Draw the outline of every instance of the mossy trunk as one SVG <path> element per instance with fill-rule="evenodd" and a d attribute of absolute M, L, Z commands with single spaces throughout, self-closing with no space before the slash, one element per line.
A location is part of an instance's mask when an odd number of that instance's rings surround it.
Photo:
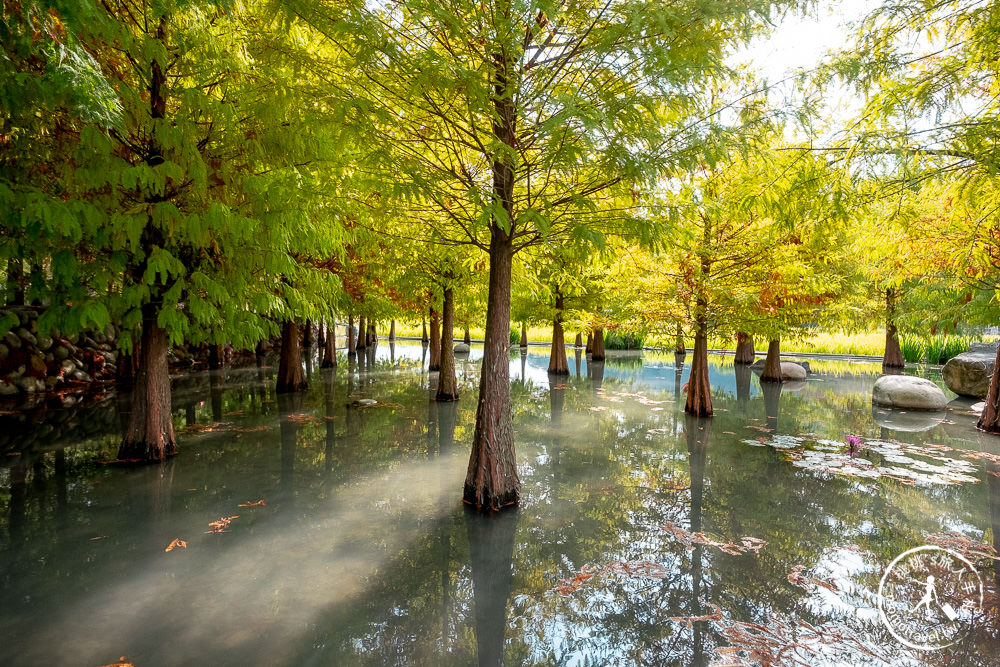
<path fill-rule="evenodd" d="M 324 348 L 323 358 L 320 365 L 320 368 L 330 368 L 335 367 L 337 363 L 336 352 L 336 343 L 335 330 L 328 330 L 324 341 L 323 350 Z"/>
<path fill-rule="evenodd" d="M 707 417 L 712 416 L 713 410 L 707 358 L 707 323 L 702 315 L 696 322 L 695 346 L 688 386 L 685 408 L 685 412 L 696 417 Z M 704 304 L 699 310 L 704 311 Z"/>
<path fill-rule="evenodd" d="M 604 332 L 603 328 L 596 328 L 593 333 L 591 350 L 592 360 L 595 361 L 603 361 L 606 357 L 604 341 Z"/>
<path fill-rule="evenodd" d="M 348 354 L 354 354 L 356 351 L 356 345 L 354 335 L 354 319 L 353 315 L 349 315 L 346 339 L 347 339 L 347 348 Z"/>
<path fill-rule="evenodd" d="M 734 364 L 753 364 L 755 357 L 755 351 L 752 336 L 742 332 L 736 334 L 736 346 L 734 360 Z"/>
<path fill-rule="evenodd" d="M 458 400 L 459 396 L 456 373 L 454 350 L 454 304 L 453 291 L 450 287 L 444 290 L 442 309 L 442 331 L 440 353 L 440 369 L 435 400 L 440 401 L 453 401 Z"/>
<path fill-rule="evenodd" d="M 897 334 L 897 329 L 895 323 L 895 309 L 896 293 L 893 288 L 886 289 L 886 337 L 885 348 L 882 366 L 883 370 L 892 369 L 900 369 L 905 367 L 905 361 L 902 355 L 901 349 Z"/>
<path fill-rule="evenodd" d="M 513 249 L 511 241 L 503 230 L 494 224 L 491 229 L 489 285 L 485 337 L 475 427 L 463 496 L 463 501 L 479 510 L 496 510 L 519 503 L 520 481 L 517 474 L 509 375 L 509 330 Z"/>
<path fill-rule="evenodd" d="M 680 324 L 676 325 L 675 340 L 675 354 L 686 354 L 686 350 L 685 345 L 683 334 L 683 330 Z"/>
<path fill-rule="evenodd" d="M 553 330 L 550 353 L 550 359 L 548 367 L 548 373 L 556 375 L 568 375 L 569 372 L 566 352 L 565 337 L 562 322 L 562 314 L 564 303 L 564 298 L 557 288 L 555 292 L 556 299 L 556 313 L 553 322 Z"/>
<path fill-rule="evenodd" d="M 365 316 L 360 316 L 358 322 L 358 327 L 355 348 L 357 350 L 362 350 L 367 348 L 367 322 Z"/>
<path fill-rule="evenodd" d="M 366 340 L 367 345 L 372 346 L 377 344 L 378 337 L 377 334 L 377 326 L 376 321 L 370 320 L 368 324 L 368 330 Z"/>
<path fill-rule="evenodd" d="M 281 347 L 276 386 L 276 393 L 288 393 L 304 391 L 308 386 L 302 365 L 299 330 L 297 323 L 290 321 L 286 321 L 282 328 Z"/>
<path fill-rule="evenodd" d="M 592 354 L 592 330 L 588 330 L 586 336 L 585 350 L 585 354 Z"/>
<path fill-rule="evenodd" d="M 574 346 L 574 347 L 578 348 L 582 348 L 583 344 L 582 333 L 578 332 L 575 337 Z"/>
<path fill-rule="evenodd" d="M 977 425 L 979 429 L 991 434 L 1000 434 L 1000 371 L 1000 346 L 998 346 L 998 350 L 994 365 L 994 371 L 991 377 L 985 402 L 985 406 Z"/>
<path fill-rule="evenodd" d="M 312 330 L 312 321 L 306 318 L 302 339 L 302 347 L 306 349 L 312 348 L 314 341 Z"/>
<path fill-rule="evenodd" d="M 441 340 L 439 314 L 433 307 L 430 312 L 429 354 L 429 360 L 428 371 L 436 371 L 440 370 L 441 356 Z"/>
<path fill-rule="evenodd" d="M 388 340 L 391 342 L 395 341 L 396 336 L 395 329 L 395 319 L 390 320 L 390 327 L 389 331 Z"/>
<path fill-rule="evenodd" d="M 158 324 L 158 307 L 147 303 L 142 308 L 142 331 L 138 357 L 138 367 L 135 384 L 132 391 L 128 426 L 118 452 L 118 459 L 139 462 L 158 462 L 177 453 L 172 417 L 169 371 L 167 361 L 169 342 L 167 331 Z"/>
<path fill-rule="evenodd" d="M 768 350 L 763 371 L 760 380 L 763 382 L 783 382 L 783 378 L 781 370 L 780 351 L 780 339 L 777 338 L 769 340 Z"/>

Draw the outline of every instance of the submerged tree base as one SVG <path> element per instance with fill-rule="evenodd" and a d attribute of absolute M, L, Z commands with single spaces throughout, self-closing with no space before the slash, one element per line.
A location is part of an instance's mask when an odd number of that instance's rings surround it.
<path fill-rule="evenodd" d="M 475 488 L 471 485 L 467 483 L 464 488 L 463 499 L 463 503 L 481 512 L 496 512 L 506 508 L 515 507 L 519 504 L 520 497 L 518 490 L 512 490 L 496 495 L 485 497 L 480 497 Z"/>

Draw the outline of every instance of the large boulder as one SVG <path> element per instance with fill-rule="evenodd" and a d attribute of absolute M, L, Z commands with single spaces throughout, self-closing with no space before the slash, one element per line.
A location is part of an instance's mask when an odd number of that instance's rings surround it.
<path fill-rule="evenodd" d="M 996 357 L 996 348 L 978 347 L 974 349 L 970 345 L 970 351 L 958 355 L 949 360 L 942 369 L 942 374 L 945 382 L 949 389 L 960 395 L 981 398 L 986 396 Z"/>
<path fill-rule="evenodd" d="M 930 411 L 896 410 L 880 408 L 873 406 L 873 415 L 875 423 L 880 427 L 899 432 L 920 432 L 929 430 L 937 426 L 947 418 L 948 412 L 943 410 L 939 411 Z"/>
<path fill-rule="evenodd" d="M 943 391 L 934 383 L 927 379 L 913 376 L 901 375 L 887 375 L 879 378 L 875 383 L 873 390 L 873 403 L 880 406 L 896 408 L 923 410 L 943 410 L 947 404 L 947 400 Z"/>
<path fill-rule="evenodd" d="M 784 381 L 805 380 L 808 374 L 808 369 L 804 364 L 795 362 L 785 361 L 780 362 L 782 377 Z M 755 361 L 751 366 L 751 370 L 762 374 L 766 359 L 762 358 Z"/>
<path fill-rule="evenodd" d="M 454 352 L 459 354 L 466 353 L 470 353 L 470 346 L 463 342 L 454 345 Z"/>

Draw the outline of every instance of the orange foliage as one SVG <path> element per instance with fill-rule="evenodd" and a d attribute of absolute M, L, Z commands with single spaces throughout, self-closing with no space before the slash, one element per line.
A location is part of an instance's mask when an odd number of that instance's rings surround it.
<path fill-rule="evenodd" d="M 229 517 L 222 517 L 219 519 L 210 523 L 209 526 L 213 529 L 209 531 L 204 531 L 207 533 L 220 533 L 229 532 L 227 529 L 232 520 L 238 518 L 238 515 L 234 515 Z"/>
<path fill-rule="evenodd" d="M 165 548 L 165 552 L 169 552 L 178 547 L 183 548 L 187 548 L 187 542 L 176 538 Z"/>

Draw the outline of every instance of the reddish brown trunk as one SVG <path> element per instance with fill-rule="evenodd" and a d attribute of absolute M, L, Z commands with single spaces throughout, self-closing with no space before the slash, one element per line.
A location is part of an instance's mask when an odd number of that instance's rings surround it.
<path fill-rule="evenodd" d="M 349 315 L 348 320 L 347 337 L 346 335 L 347 343 L 347 348 L 348 354 L 354 354 L 356 350 L 354 334 L 354 320 L 353 315 Z"/>
<path fill-rule="evenodd" d="M 425 317 L 422 314 L 422 335 L 421 339 L 425 343 L 429 341 L 427 326 Z"/>
<path fill-rule="evenodd" d="M 369 321 L 368 327 L 368 331 L 366 341 L 368 345 L 375 345 L 377 342 L 377 324 L 373 321 Z"/>
<path fill-rule="evenodd" d="M 295 322 L 288 321 L 283 324 L 282 331 L 280 356 L 276 387 L 276 393 L 286 393 L 304 391 L 308 386 L 302 365 L 298 327 Z"/>
<path fill-rule="evenodd" d="M 142 462 L 157 462 L 177 453 L 172 417 L 169 373 L 167 362 L 167 355 L 169 344 L 168 334 L 157 322 L 157 306 L 147 303 L 143 307 L 142 330 L 136 381 L 132 394 L 128 426 L 118 453 L 118 459 Z"/>
<path fill-rule="evenodd" d="M 755 359 L 755 351 L 752 336 L 743 332 L 739 332 L 736 336 L 737 343 L 736 345 L 734 361 L 735 364 L 752 364 Z"/>
<path fill-rule="evenodd" d="M 676 325 L 675 344 L 675 354 L 686 354 L 686 350 L 685 345 L 683 334 L 683 330 L 680 324 Z"/>
<path fill-rule="evenodd" d="M 591 349 L 592 361 L 601 361 L 605 359 L 606 355 L 604 341 L 604 332 L 603 328 L 598 328 L 594 330 L 592 340 Z"/>
<path fill-rule="evenodd" d="M 579 348 L 583 347 L 583 344 L 582 333 L 578 332 L 575 338 L 574 347 Z"/>
<path fill-rule="evenodd" d="M 396 336 L 395 331 L 395 323 L 394 319 L 390 321 L 390 327 L 388 339 L 390 342 L 395 341 Z"/>
<path fill-rule="evenodd" d="M 497 510 L 519 502 L 520 482 L 517 473 L 509 379 L 509 333 L 511 276 L 513 248 L 506 234 L 494 224 L 491 233 L 489 283 L 485 337 L 474 436 L 463 496 L 465 502 L 480 510 Z"/>
<path fill-rule="evenodd" d="M 337 366 L 336 351 L 336 347 L 335 324 L 332 329 L 328 328 L 324 341 L 324 354 L 320 366 L 322 368 L 331 368 Z"/>
<path fill-rule="evenodd" d="M 466 326 L 464 331 L 464 335 L 463 342 L 467 345 L 471 345 L 471 337 L 470 332 L 468 326 Z"/>
<path fill-rule="evenodd" d="M 588 330 L 586 335 L 585 354 L 592 354 L 592 331 Z"/>
<path fill-rule="evenodd" d="M 983 411 L 977 424 L 978 428 L 988 433 L 1000 434 L 1000 371 L 1000 346 L 998 346 L 998 350 L 994 365 L 994 371 L 991 377 L 985 402 L 985 406 Z"/>
<path fill-rule="evenodd" d="M 440 370 L 441 358 L 441 344 L 439 314 L 432 306 L 430 313 L 429 357 L 429 362 L 428 371 L 436 371 Z"/>
<path fill-rule="evenodd" d="M 209 343 L 209 349 L 208 366 L 210 370 L 217 370 L 223 367 L 223 356 L 222 345 L 213 343 Z"/>
<path fill-rule="evenodd" d="M 886 292 L 886 335 L 885 350 L 883 360 L 883 370 L 904 368 L 905 364 L 897 334 L 897 329 L 895 323 L 895 307 L 896 293 L 893 288 L 888 288 Z"/>
<path fill-rule="evenodd" d="M 129 387 L 134 386 L 138 373 L 140 340 L 134 340 L 131 352 L 119 351 L 116 381 L 121 387 Z"/>
<path fill-rule="evenodd" d="M 367 323 L 366 318 L 362 316 L 363 317 L 359 317 L 358 324 L 357 337 L 355 346 L 356 350 L 361 350 L 367 348 Z"/>
<path fill-rule="evenodd" d="M 566 352 L 565 338 L 562 323 L 562 314 L 564 303 L 564 298 L 557 288 L 555 292 L 556 312 L 553 322 L 553 331 L 548 369 L 549 374 L 565 375 L 569 375 L 568 362 Z"/>
<path fill-rule="evenodd" d="M 312 331 L 312 324 L 310 319 L 306 319 L 302 339 L 302 348 L 308 349 L 312 347 L 314 341 Z"/>
<path fill-rule="evenodd" d="M 526 329 L 526 323 L 522 322 L 521 327 L 521 332 L 520 347 L 524 348 L 528 346 L 528 341 Z"/>
<path fill-rule="evenodd" d="M 435 401 L 454 401 L 459 399 L 455 366 L 453 337 L 454 325 L 454 307 L 453 290 L 449 287 L 444 290 L 442 313 L 442 332 L 440 354 L 440 368 L 437 391 Z"/>
<path fill-rule="evenodd" d="M 711 391 L 708 371 L 707 352 L 707 336 L 706 321 L 700 317 L 696 324 L 695 346 L 688 386 L 685 412 L 696 417 L 707 417 L 713 414 Z M 704 306 L 700 310 L 704 310 Z"/>
<path fill-rule="evenodd" d="M 763 371 L 760 380 L 763 382 L 783 382 L 783 378 L 781 370 L 780 353 L 780 339 L 775 339 L 769 340 L 768 350 Z"/>

